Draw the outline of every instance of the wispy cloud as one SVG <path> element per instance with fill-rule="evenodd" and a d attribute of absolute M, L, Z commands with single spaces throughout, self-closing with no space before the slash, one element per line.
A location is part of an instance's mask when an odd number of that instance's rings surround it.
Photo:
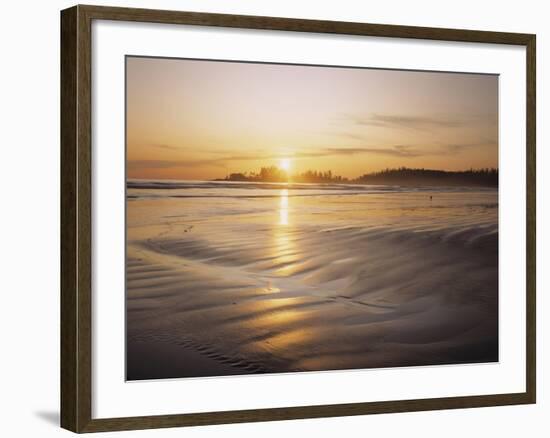
<path fill-rule="evenodd" d="M 446 144 L 436 145 L 428 147 L 416 145 L 391 145 L 383 147 L 379 147 L 370 145 L 347 147 L 328 147 L 320 148 L 308 151 L 301 151 L 292 156 L 296 158 L 310 158 L 336 156 L 348 156 L 364 154 L 382 155 L 386 156 L 406 158 L 413 158 L 427 156 L 450 156 L 459 154 L 468 149 L 485 146 L 491 143 L 476 143 L 464 144 L 455 143 L 451 144 Z"/>
<path fill-rule="evenodd" d="M 452 128 L 463 126 L 464 122 L 461 120 L 444 117 L 430 117 L 414 116 L 400 115 L 378 114 L 371 114 L 370 116 L 364 117 L 355 117 L 354 120 L 356 124 L 369 126 L 392 127 L 401 127 L 417 129 L 421 129 L 437 127 Z"/>
<path fill-rule="evenodd" d="M 129 169 L 135 170 L 140 169 L 156 169 L 179 168 L 186 168 L 205 165 L 220 167 L 225 167 L 225 159 L 207 159 L 205 160 L 128 160 L 127 164 Z"/>
<path fill-rule="evenodd" d="M 422 130 L 449 128 L 460 128 L 475 125 L 482 123 L 496 123 L 496 118 L 492 115 L 481 114 L 469 115 L 441 115 L 417 116 L 402 114 L 387 114 L 373 113 L 368 115 L 362 115 L 348 114 L 344 115 L 344 119 L 350 121 L 356 125 L 389 128 L 398 128 Z"/>
<path fill-rule="evenodd" d="M 360 147 L 338 148 L 329 148 L 323 149 L 321 153 L 325 156 L 336 155 L 341 155 L 345 156 L 349 155 L 368 154 L 382 155 L 400 157 L 415 157 L 423 155 L 425 154 L 423 152 L 411 146 L 405 145 L 397 145 L 389 147 Z"/>
<path fill-rule="evenodd" d="M 180 150 L 181 148 L 177 146 L 166 144 L 152 144 L 151 147 L 159 149 L 170 150 Z"/>

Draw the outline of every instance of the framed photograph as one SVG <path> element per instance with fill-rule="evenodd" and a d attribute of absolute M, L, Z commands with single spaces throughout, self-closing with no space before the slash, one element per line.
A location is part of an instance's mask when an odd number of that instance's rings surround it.
<path fill-rule="evenodd" d="M 535 35 L 525 34 L 88 6 L 76 6 L 61 12 L 61 257 L 61 426 L 75 433 L 535 403 Z"/>

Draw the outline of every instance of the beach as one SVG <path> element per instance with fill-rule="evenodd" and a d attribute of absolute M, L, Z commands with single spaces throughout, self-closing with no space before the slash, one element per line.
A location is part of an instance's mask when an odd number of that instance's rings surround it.
<path fill-rule="evenodd" d="M 341 184 L 277 184 L 242 182 L 128 180 L 127 193 L 126 322 L 128 380 L 192 377 L 491 362 L 498 361 L 498 189 L 470 187 L 408 187 Z"/>

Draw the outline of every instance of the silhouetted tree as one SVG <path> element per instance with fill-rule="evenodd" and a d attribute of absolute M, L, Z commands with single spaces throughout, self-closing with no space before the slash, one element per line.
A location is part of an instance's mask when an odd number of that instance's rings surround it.
<path fill-rule="evenodd" d="M 261 167 L 260 172 L 240 173 L 233 173 L 227 176 L 224 180 L 235 181 L 278 182 L 317 183 L 338 183 L 375 184 L 431 186 L 441 185 L 462 186 L 479 186 L 498 187 L 498 169 L 492 168 L 472 169 L 461 171 L 449 171 L 401 167 L 392 169 L 388 168 L 380 171 L 364 174 L 357 178 L 351 179 L 333 174 L 331 170 L 324 171 L 310 170 L 290 176 L 286 171 L 275 166 Z"/>

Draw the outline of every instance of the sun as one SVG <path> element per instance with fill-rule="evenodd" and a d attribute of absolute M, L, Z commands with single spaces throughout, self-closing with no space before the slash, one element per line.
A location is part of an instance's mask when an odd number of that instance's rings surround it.
<path fill-rule="evenodd" d="M 290 171 L 291 166 L 291 162 L 290 159 L 286 158 L 284 158 L 280 160 L 279 167 L 287 172 Z"/>

